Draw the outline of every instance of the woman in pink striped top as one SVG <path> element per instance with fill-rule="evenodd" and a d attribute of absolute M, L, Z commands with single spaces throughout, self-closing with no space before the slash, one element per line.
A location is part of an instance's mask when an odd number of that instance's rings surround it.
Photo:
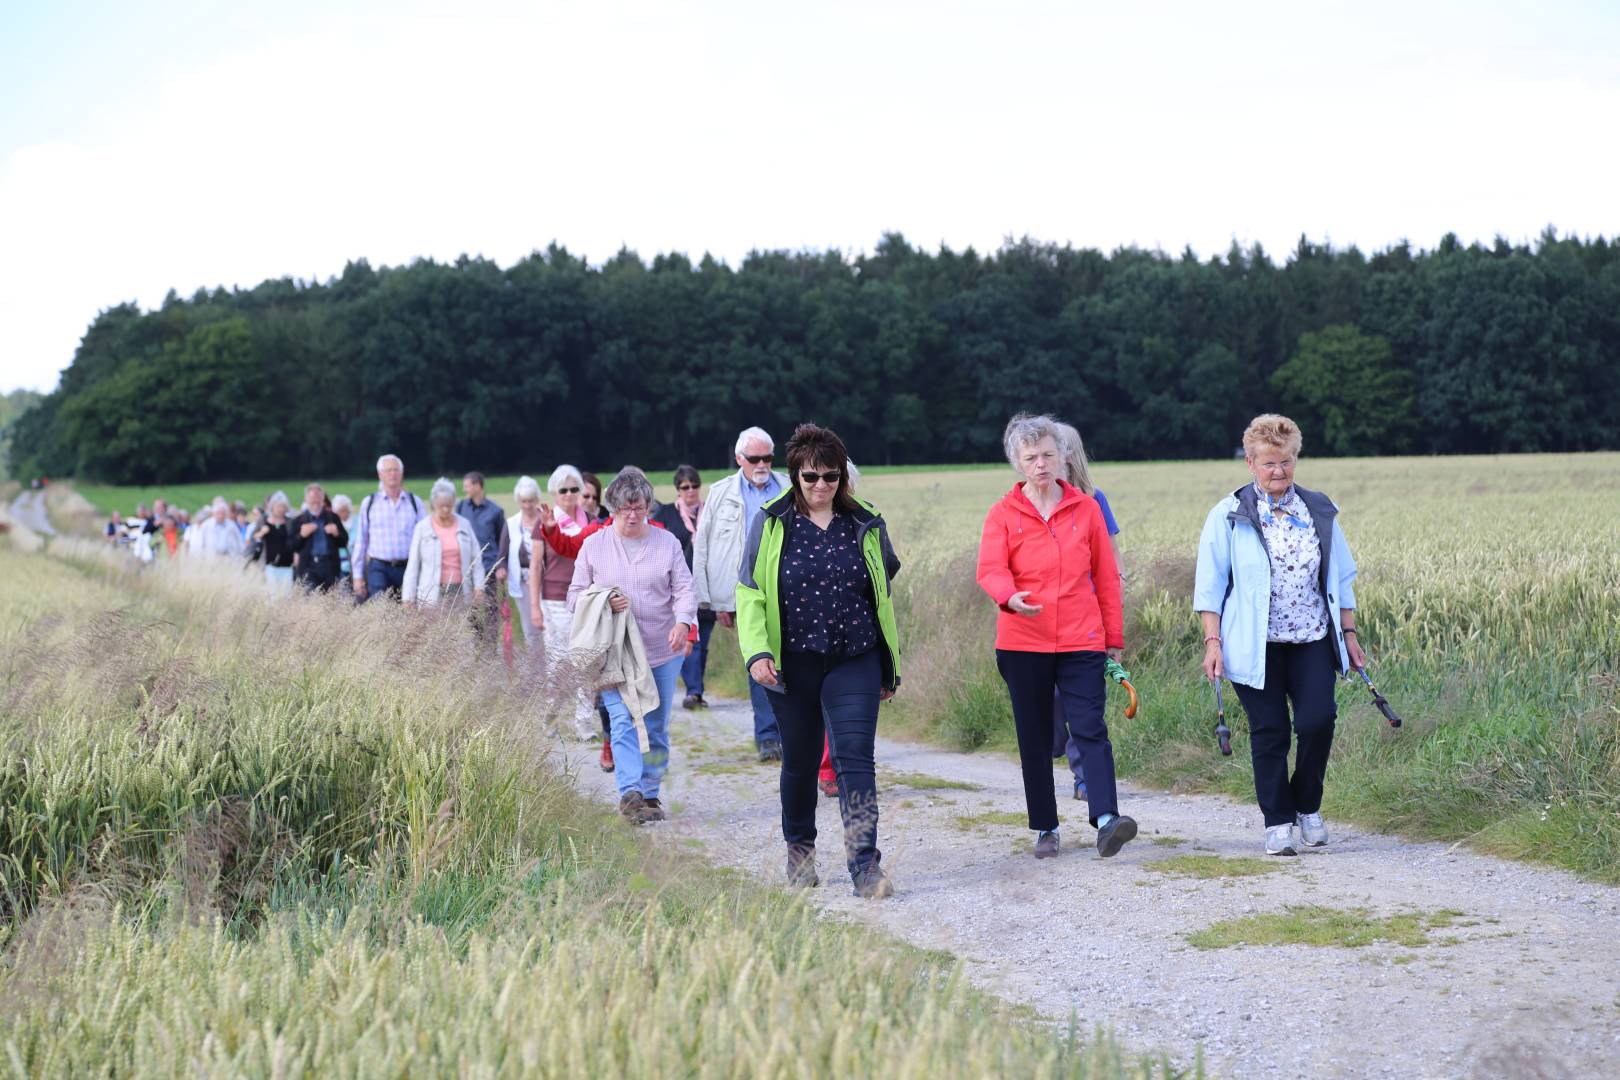
<path fill-rule="evenodd" d="M 610 716 L 614 767 L 622 814 L 636 823 L 665 819 L 659 796 L 660 783 L 669 759 L 668 718 L 677 676 L 690 647 L 689 636 L 697 621 L 697 601 L 679 540 L 664 530 L 649 527 L 649 512 L 654 500 L 652 487 L 640 470 L 627 466 L 607 487 L 602 499 L 613 512 L 612 526 L 587 538 L 580 550 L 567 596 L 571 611 L 582 593 L 594 585 L 615 586 L 629 599 L 614 598 L 613 611 L 631 610 L 660 696 L 658 705 L 643 716 L 650 749 L 644 759 L 635 722 L 616 689 L 604 689 L 601 696 Z"/>

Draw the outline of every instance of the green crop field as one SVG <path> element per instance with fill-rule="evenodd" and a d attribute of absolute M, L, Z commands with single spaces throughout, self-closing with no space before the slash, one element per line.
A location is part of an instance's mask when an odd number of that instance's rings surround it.
<path fill-rule="evenodd" d="M 1620 518 L 1620 454 L 1303 460 L 1298 480 L 1335 497 L 1361 572 L 1357 585 L 1362 634 L 1381 687 L 1408 719 L 1399 733 L 1385 728 L 1361 687 L 1345 684 L 1325 812 L 1415 836 L 1463 840 L 1489 851 L 1544 860 L 1609 881 L 1620 880 Z M 1125 774 L 1154 783 L 1251 794 L 1241 709 L 1228 695 L 1240 746 L 1230 760 L 1213 753 L 1213 696 L 1198 674 L 1199 630 L 1189 611 L 1194 544 L 1207 508 L 1248 476 L 1240 461 L 1102 464 L 1093 470 L 1118 519 L 1126 582 L 1127 659 L 1144 703 L 1132 722 L 1111 711 L 1118 761 Z M 977 467 L 867 471 L 861 491 L 884 512 L 905 567 L 897 583 L 906 655 L 904 687 L 883 721 L 890 729 L 965 749 L 1013 747 L 1010 711 L 992 660 L 993 611 L 973 582 L 973 553 L 984 511 L 1014 480 L 1008 469 Z M 717 628 L 711 659 L 715 689 L 739 694 L 744 686 L 733 634 Z M 489 490 L 509 506 L 511 478 L 497 478 Z M 116 489 L 85 489 L 93 502 Z"/>
<path fill-rule="evenodd" d="M 952 960 L 822 918 L 804 901 L 661 849 L 576 793 L 536 734 L 545 690 L 511 685 L 499 664 L 478 665 L 458 624 L 316 596 L 268 606 L 256 581 L 169 564 L 140 572 L 92 541 L 63 540 L 36 556 L 0 547 L 0 996 L 0 1050 L 8 1076 L 788 1076 L 807 1075 L 1169 1077 L 1165 1063 L 1127 1060 L 1111 1040 L 1038 1026 L 1028 1014 L 971 990 Z"/>

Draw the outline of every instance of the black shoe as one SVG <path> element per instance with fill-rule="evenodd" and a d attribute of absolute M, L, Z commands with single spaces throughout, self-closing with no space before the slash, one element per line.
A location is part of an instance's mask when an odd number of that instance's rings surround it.
<path fill-rule="evenodd" d="M 892 882 L 876 862 L 857 872 L 853 879 L 854 895 L 863 899 L 880 899 L 892 897 L 894 890 Z"/>
<path fill-rule="evenodd" d="M 640 792 L 633 790 L 622 795 L 619 805 L 619 813 L 633 824 L 641 824 L 645 821 L 646 801 Z"/>
<path fill-rule="evenodd" d="M 789 845 L 787 854 L 786 867 L 787 880 L 790 887 L 801 888 L 811 888 L 820 885 L 815 863 L 815 850 L 813 846 Z"/>
<path fill-rule="evenodd" d="M 642 812 L 642 822 L 667 820 L 667 815 L 663 809 L 658 798 L 644 798 L 644 808 Z"/>
<path fill-rule="evenodd" d="M 1110 857 L 1118 853 L 1123 846 L 1137 835 L 1138 828 L 1136 822 L 1128 816 L 1116 815 L 1098 831 L 1097 847 L 1101 857 Z"/>
<path fill-rule="evenodd" d="M 1040 833 L 1034 846 L 1034 858 L 1041 859 L 1055 857 L 1059 854 L 1060 846 L 1059 836 L 1057 830 L 1048 830 Z"/>
<path fill-rule="evenodd" d="M 763 762 L 780 762 L 782 758 L 782 747 L 779 741 L 768 740 L 759 744 L 758 751 L 758 761 Z"/>
<path fill-rule="evenodd" d="M 702 709 L 707 709 L 709 706 L 702 693 L 699 693 L 691 696 L 695 703 L 695 708 Z"/>

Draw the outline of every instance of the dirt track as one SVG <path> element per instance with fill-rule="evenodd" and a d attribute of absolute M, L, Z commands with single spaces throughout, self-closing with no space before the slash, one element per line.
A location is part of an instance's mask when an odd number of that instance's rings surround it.
<path fill-rule="evenodd" d="M 1113 860 L 1098 859 L 1081 804 L 1060 797 L 1064 853 L 1039 863 L 1029 853 L 1031 834 L 1022 824 L 973 824 L 958 819 L 1024 810 L 1017 766 L 998 755 L 962 755 L 880 738 L 878 752 L 883 859 L 899 890 L 890 902 L 861 902 L 851 896 L 843 865 L 836 805 L 822 800 L 817 903 L 903 940 L 958 955 L 977 984 L 1050 1018 L 1108 1025 L 1135 1049 L 1164 1051 L 1185 1064 L 1200 1047 L 1214 1075 L 1388 1077 L 1620 1075 L 1620 889 L 1587 883 L 1567 873 L 1337 826 L 1329 847 L 1287 860 L 1262 876 L 1200 880 L 1154 870 L 1154 864 L 1178 855 L 1258 856 L 1262 826 L 1257 808 L 1217 797 L 1174 795 L 1121 785 L 1121 808 L 1141 822 L 1142 835 Z M 774 768 L 754 763 L 747 705 L 722 702 L 707 713 L 676 712 L 672 769 L 664 793 L 673 819 L 648 827 L 675 843 L 695 838 L 712 859 L 780 883 L 783 857 Z M 1291 904 L 1364 909 L 1372 915 L 1460 912 L 1420 948 L 1379 942 L 1355 948 L 1285 945 L 1195 949 L 1185 936 L 1219 919 L 1282 911 Z M 591 754 L 571 754 L 582 788 L 606 801 L 617 794 Z M 1066 774 L 1054 771 L 1054 784 L 1067 796 Z M 924 777 L 972 787 L 929 787 Z"/>

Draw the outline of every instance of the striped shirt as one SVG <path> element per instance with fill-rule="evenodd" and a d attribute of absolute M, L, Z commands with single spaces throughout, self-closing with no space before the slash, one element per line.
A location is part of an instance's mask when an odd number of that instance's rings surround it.
<path fill-rule="evenodd" d="M 677 621 L 692 626 L 697 623 L 697 604 L 691 576 L 679 541 L 662 528 L 649 528 L 633 558 L 614 528 L 607 528 L 586 539 L 576 560 L 567 602 L 572 611 L 578 596 L 593 585 L 616 586 L 629 597 L 637 628 L 642 638 L 649 664 L 655 667 L 678 655 L 669 648 L 668 635 Z"/>
<path fill-rule="evenodd" d="M 409 556 L 412 536 L 417 523 L 428 515 L 426 505 L 403 488 L 398 500 L 392 500 L 380 489 L 363 500 L 355 516 L 357 521 L 352 548 L 352 573 L 355 581 L 364 581 L 367 558 L 395 561 L 405 561 Z"/>

